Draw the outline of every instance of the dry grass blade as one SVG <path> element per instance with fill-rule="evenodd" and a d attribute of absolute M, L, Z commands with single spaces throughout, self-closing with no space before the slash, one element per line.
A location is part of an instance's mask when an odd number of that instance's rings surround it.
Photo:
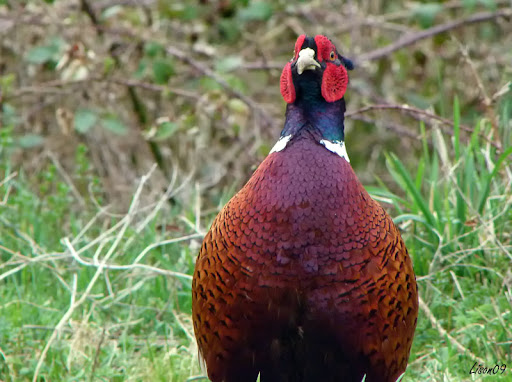
<path fill-rule="evenodd" d="M 145 184 L 157 166 L 155 164 L 148 173 L 143 176 L 134 195 L 128 212 L 121 228 L 112 244 L 106 254 L 99 263 L 96 271 L 80 298 L 76 301 L 77 287 L 77 276 L 75 272 L 73 276 L 72 290 L 70 304 L 69 308 L 62 317 L 46 344 L 40 356 L 34 373 L 33 382 L 37 382 L 40 370 L 46 357 L 48 351 L 63 326 L 68 322 L 76 308 L 80 306 L 89 296 L 90 292 L 107 265 L 108 261 L 115 252 L 128 227 L 136 213 L 140 201 L 140 197 Z"/>

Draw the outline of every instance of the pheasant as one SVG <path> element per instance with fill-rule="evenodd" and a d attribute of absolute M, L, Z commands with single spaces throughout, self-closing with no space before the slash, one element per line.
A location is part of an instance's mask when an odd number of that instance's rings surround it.
<path fill-rule="evenodd" d="M 281 93 L 287 104 L 286 119 L 280 138 L 246 184 L 221 210 L 205 237 L 196 262 L 192 285 L 193 322 L 200 355 L 212 382 L 236 382 L 255 381 L 259 374 L 262 382 L 339 381 L 395 381 L 406 369 L 418 314 L 417 286 L 411 260 L 398 229 L 382 207 L 369 196 L 351 168 L 344 142 L 344 95 L 348 82 L 347 70 L 354 68 L 351 61 L 340 55 L 331 41 L 323 35 L 312 37 L 301 35 L 296 42 L 293 59 L 284 66 L 280 81 Z"/>

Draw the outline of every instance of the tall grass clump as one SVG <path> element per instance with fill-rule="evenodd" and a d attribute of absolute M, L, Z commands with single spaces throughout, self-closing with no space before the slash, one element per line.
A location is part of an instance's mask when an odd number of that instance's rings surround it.
<path fill-rule="evenodd" d="M 459 106 L 456 98 L 454 104 L 454 129 L 452 137 L 447 137 L 438 130 L 432 130 L 432 146 L 428 143 L 425 125 L 421 126 L 423 149 L 417 165 L 411 171 L 395 152 L 386 155 L 386 164 L 401 192 L 391 193 L 385 186 L 372 190 L 376 198 L 392 204 L 398 213 L 394 220 L 404 231 L 404 239 L 413 259 L 420 293 L 420 313 L 408 373 L 410 380 L 478 380 L 483 376 L 470 373 L 474 364 L 489 367 L 507 365 L 510 376 L 512 365 L 512 312 L 512 207 L 512 142 L 510 132 L 512 97 L 502 102 L 498 128 L 485 119 L 479 120 L 467 141 L 462 141 Z"/>
<path fill-rule="evenodd" d="M 109 206 L 97 204 L 101 199 L 101 189 L 97 188 L 98 182 L 88 171 L 90 165 L 85 147 L 81 146 L 76 151 L 76 167 L 71 175 L 66 175 L 56 162 L 49 161 L 30 183 L 39 185 L 37 189 L 29 187 L 28 174 L 11 167 L 9 157 L 17 144 L 11 129 L 2 130 L 0 160 L 0 381 L 150 380 L 181 381 L 199 372 L 190 319 L 190 283 L 195 250 L 202 235 L 197 226 L 187 220 L 188 211 L 173 210 L 168 203 L 179 187 L 171 184 L 158 201 L 143 202 L 151 172 L 136 185 L 130 207 L 123 215 L 111 212 Z M 89 198 L 78 199 L 76 193 L 81 183 L 89 185 Z"/>

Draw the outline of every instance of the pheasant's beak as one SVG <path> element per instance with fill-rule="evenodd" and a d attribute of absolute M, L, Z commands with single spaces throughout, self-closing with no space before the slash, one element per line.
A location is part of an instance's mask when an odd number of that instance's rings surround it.
<path fill-rule="evenodd" d="M 315 59 L 315 51 L 309 47 L 301 50 L 297 59 L 296 65 L 297 69 L 297 73 L 300 75 L 306 70 L 315 70 L 316 67 L 321 67 L 319 63 Z"/>

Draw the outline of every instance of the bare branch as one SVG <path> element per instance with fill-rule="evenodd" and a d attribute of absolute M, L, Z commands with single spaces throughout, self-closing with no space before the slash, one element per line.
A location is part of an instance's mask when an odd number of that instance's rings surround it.
<path fill-rule="evenodd" d="M 404 35 L 395 42 L 384 47 L 357 56 L 354 60 L 357 63 L 368 61 L 376 60 L 389 55 L 398 50 L 422 40 L 466 25 L 493 20 L 504 17 L 512 17 L 512 8 L 508 8 L 494 12 L 485 12 L 477 13 L 471 16 L 439 25 L 430 28 L 416 33 Z"/>
<path fill-rule="evenodd" d="M 12 99 L 20 97 L 26 94 L 38 94 L 56 92 L 55 88 L 88 84 L 91 82 L 95 82 L 120 85 L 130 87 L 136 87 L 155 92 L 168 92 L 188 98 L 199 99 L 201 95 L 187 90 L 160 85 L 136 80 L 118 78 L 114 77 L 112 78 L 108 77 L 94 76 L 83 79 L 66 81 L 60 80 L 49 81 L 41 83 L 35 86 L 22 87 L 9 94 L 5 95 L 5 99 Z"/>
<path fill-rule="evenodd" d="M 386 123 L 382 124 L 384 128 L 391 131 L 397 135 L 401 136 L 405 136 L 409 138 L 416 139 L 420 139 L 420 134 L 412 132 L 406 127 L 402 125 L 393 123 Z M 373 119 L 362 116 L 351 115 L 347 117 L 353 120 L 361 121 L 367 123 L 375 124 L 380 123 Z"/>
<path fill-rule="evenodd" d="M 447 125 L 453 128 L 454 125 L 452 121 L 448 119 L 439 116 L 422 109 L 415 108 L 408 105 L 398 105 L 379 104 L 375 105 L 370 105 L 356 110 L 351 112 L 346 113 L 346 117 L 351 118 L 355 115 L 362 114 L 374 110 L 396 110 L 407 113 L 419 115 L 424 117 L 428 120 L 435 120 L 443 124 L 443 125 Z M 490 144 L 497 149 L 501 150 L 500 146 L 497 143 L 492 141 L 484 135 L 480 133 L 479 136 Z M 469 133 L 473 133 L 473 129 L 466 125 L 460 124 L 460 129 Z M 447 134 L 453 136 L 453 130 L 442 129 Z M 420 120 L 425 121 L 422 117 Z"/>
<path fill-rule="evenodd" d="M 167 47 L 166 52 L 189 65 L 203 74 L 211 78 L 220 85 L 233 96 L 240 99 L 245 103 L 264 121 L 266 125 L 270 127 L 274 125 L 274 121 L 269 115 L 267 111 L 265 110 L 253 100 L 236 90 L 231 86 L 222 78 L 210 68 L 201 64 L 182 51 L 174 47 Z"/>

